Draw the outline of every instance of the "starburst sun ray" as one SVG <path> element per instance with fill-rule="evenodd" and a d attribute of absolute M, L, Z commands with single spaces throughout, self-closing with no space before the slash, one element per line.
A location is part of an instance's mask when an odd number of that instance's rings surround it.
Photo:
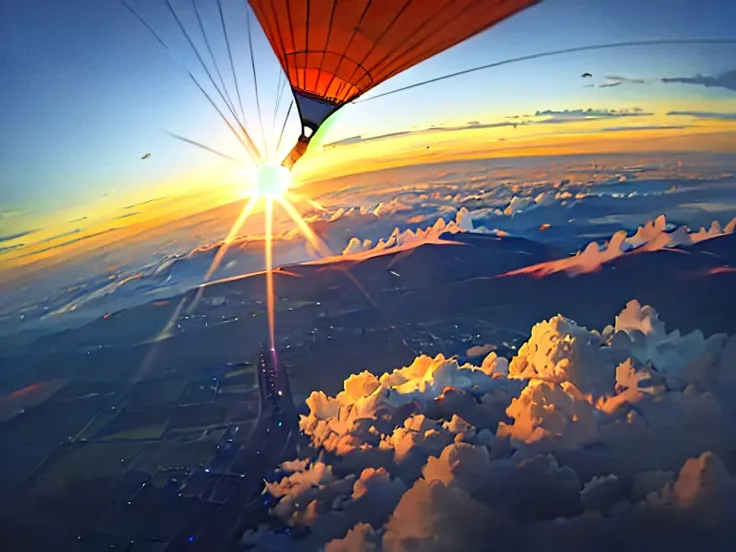
<path fill-rule="evenodd" d="M 265 237 L 266 290 L 267 308 L 269 339 L 269 345 L 271 354 L 275 356 L 275 312 L 274 301 L 275 303 L 273 276 L 273 257 L 272 244 L 273 222 L 273 200 L 270 198 L 266 198 Z"/>
<path fill-rule="evenodd" d="M 325 257 L 333 255 L 333 254 L 329 247 L 309 226 L 289 201 L 282 197 L 279 197 L 275 199 L 282 207 L 297 226 L 300 231 L 305 238 L 315 250 Z"/>
<path fill-rule="evenodd" d="M 203 279 L 203 283 L 198 289 L 194 299 L 186 312 L 193 313 L 199 303 L 204 292 L 205 286 L 219 266 L 227 252 L 230 245 L 238 235 L 238 233 L 248 218 L 256 204 L 257 198 L 254 196 L 249 199 L 224 240 L 220 245 Z"/>
<path fill-rule="evenodd" d="M 326 210 L 321 204 L 314 200 L 308 197 L 299 194 L 288 192 L 284 194 L 285 199 L 287 199 L 293 202 L 299 201 L 307 203 L 315 209 L 324 213 Z"/>

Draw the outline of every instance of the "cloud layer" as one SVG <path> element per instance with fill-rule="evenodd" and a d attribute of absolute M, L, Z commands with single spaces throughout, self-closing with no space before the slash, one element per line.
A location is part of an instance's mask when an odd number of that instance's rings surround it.
<path fill-rule="evenodd" d="M 564 271 L 572 275 L 597 271 L 604 264 L 622 256 L 628 252 L 641 251 L 656 251 L 669 248 L 689 246 L 711 238 L 736 233 L 736 217 L 724 226 L 714 220 L 708 228 L 703 227 L 697 231 L 692 231 L 683 225 L 673 230 L 669 227 L 665 216 L 661 215 L 654 220 L 650 221 L 639 227 L 633 235 L 629 236 L 625 230 L 618 231 L 603 246 L 597 242 L 591 242 L 583 250 L 572 256 L 557 260 L 534 265 L 510 272 L 505 275 L 528 274 L 542 276 Z"/>
<path fill-rule="evenodd" d="M 634 234 L 638 226 L 667 212 L 667 232 L 680 225 L 709 228 L 715 218 L 724 224 L 736 214 L 732 187 L 720 184 L 732 175 L 734 167 L 677 155 L 651 159 L 627 158 L 594 161 L 583 158 L 560 159 L 551 164 L 548 159 L 479 160 L 351 176 L 339 190 L 320 199 L 327 211 L 304 213 L 310 225 L 335 254 L 366 256 L 438 241 L 443 233 L 478 232 L 515 236 L 552 245 L 561 257 L 586 249 L 593 240 L 606 252 L 612 235 L 623 228 Z M 202 283 L 220 239 L 225 235 L 240 206 L 235 204 L 230 211 L 217 211 L 187 223 L 183 221 L 174 229 L 129 246 L 101 248 L 95 260 L 36 276 L 40 279 L 22 293 L 0 293 L 0 334 L 46 324 L 48 312 L 73 313 L 74 324 L 124 308 L 178 293 Z M 235 241 L 212 279 L 227 278 L 263 269 L 262 242 L 245 232 Z M 275 241 L 274 257 L 276 265 L 312 261 L 316 255 L 296 231 L 284 227 Z M 80 234 L 45 244 L 44 250 L 67 246 L 87 237 Z M 53 325 L 59 328 L 70 316 L 53 317 Z M 25 252 L 14 245 L 17 255 Z M 623 121 L 609 117 L 614 124 Z M 260 231 L 260 220 L 253 227 Z"/>

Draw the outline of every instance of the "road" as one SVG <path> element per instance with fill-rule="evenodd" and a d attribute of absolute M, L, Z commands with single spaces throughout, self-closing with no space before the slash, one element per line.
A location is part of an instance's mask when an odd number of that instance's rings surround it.
<path fill-rule="evenodd" d="M 257 359 L 257 373 L 259 389 L 259 415 L 254 426 L 247 436 L 240 436 L 237 429 L 227 434 L 220 448 L 220 452 L 208 470 L 219 477 L 210 491 L 203 496 L 201 502 L 178 533 L 166 546 L 166 552 L 198 552 L 227 550 L 236 544 L 247 527 L 264 512 L 261 496 L 264 479 L 268 473 L 286 459 L 293 457 L 298 436 L 298 419 L 286 373 L 279 368 L 276 352 L 263 345 Z"/>

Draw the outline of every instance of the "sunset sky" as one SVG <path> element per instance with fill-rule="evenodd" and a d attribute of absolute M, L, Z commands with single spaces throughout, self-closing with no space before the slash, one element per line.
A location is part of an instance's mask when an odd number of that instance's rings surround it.
<path fill-rule="evenodd" d="M 366 97 L 452 72 L 515 57 L 564 48 L 640 40 L 709 38 L 732 39 L 732 44 L 635 47 L 577 53 L 506 65 L 345 107 L 324 137 L 324 143 L 346 141 L 311 153 L 303 160 L 302 175 L 311 179 L 421 160 L 435 161 L 460 157 L 625 151 L 735 151 L 736 116 L 736 4 L 730 0 L 647 1 L 545 0 L 539 5 L 385 83 Z M 172 46 L 172 56 L 115 0 L 36 0 L 33 4 L 17 1 L 0 4 L 0 101 L 0 257 L 10 260 L 93 235 L 102 243 L 109 228 L 127 228 L 136 233 L 153 224 L 238 197 L 240 185 L 232 164 L 169 137 L 166 130 L 243 157 L 221 121 L 187 76 L 183 66 L 197 71 L 196 61 L 159 2 L 132 2 Z M 259 29 L 254 43 L 263 115 L 270 141 L 278 132 L 288 101 L 274 118 L 278 65 Z M 244 34 L 245 14 L 241 0 L 223 2 L 232 23 L 239 79 L 245 90 L 246 115 L 256 143 L 262 143 Z M 285 153 L 296 138 L 297 122 L 292 116 L 282 147 Z M 192 24 L 191 4 L 179 1 L 185 23 Z M 412 134 L 372 141 L 368 138 L 405 131 Z M 213 7 L 202 0 L 203 14 L 212 23 Z M 447 130 L 424 132 L 433 125 Z"/>

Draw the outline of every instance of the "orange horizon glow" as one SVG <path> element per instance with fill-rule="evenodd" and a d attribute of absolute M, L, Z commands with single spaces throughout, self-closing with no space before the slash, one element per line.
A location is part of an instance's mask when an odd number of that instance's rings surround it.
<path fill-rule="evenodd" d="M 319 156 L 306 157 L 296 174 L 305 183 L 296 194 L 292 189 L 275 196 L 260 196 L 254 188 L 217 250 L 187 311 L 192 313 L 202 298 L 206 285 L 220 266 L 229 248 L 259 203 L 264 199 L 264 259 L 266 284 L 265 295 L 270 354 L 276 355 L 274 261 L 273 249 L 274 203 L 278 203 L 313 249 L 323 257 L 331 257 L 335 255 L 328 246 L 310 227 L 291 202 L 300 201 L 324 212 L 322 205 L 304 194 L 322 189 L 321 193 L 329 193 L 330 180 L 346 175 L 417 165 L 466 160 L 510 158 L 529 156 L 550 156 L 616 153 L 620 154 L 650 152 L 667 153 L 706 151 L 736 151 L 736 125 L 723 125 L 684 131 L 654 130 L 590 134 L 582 131 L 540 136 L 529 136 L 506 140 L 493 138 L 493 134 L 471 129 L 401 136 L 323 150 Z M 154 229 L 163 232 L 170 229 L 175 216 L 184 217 L 182 209 L 151 210 L 150 215 L 125 227 L 93 233 L 103 226 L 91 226 L 91 237 L 78 245 L 72 243 L 34 253 L 23 252 L 26 257 L 3 259 L 3 268 L 9 270 L 45 261 L 47 266 L 55 261 L 63 262 L 114 242 L 149 239 Z M 139 381 L 147 375 L 158 353 L 159 343 L 169 337 L 190 296 L 185 293 L 164 328 L 150 341 L 151 345 L 132 381 Z M 348 268 L 345 273 L 370 303 L 374 301 Z M 201 206 L 202 202 L 190 201 L 190 210 Z M 533 278 L 538 274 L 527 268 Z M 4 283 L 0 272 L 0 284 Z M 242 198 L 242 189 L 237 192 Z"/>
<path fill-rule="evenodd" d="M 329 193 L 335 179 L 349 175 L 417 165 L 467 160 L 569 155 L 603 154 L 690 153 L 695 152 L 736 153 L 736 124 L 720 123 L 681 130 L 651 130 L 611 132 L 587 132 L 568 124 L 559 126 L 571 127 L 571 133 L 499 139 L 497 129 L 464 129 L 440 132 L 417 132 L 391 138 L 370 140 L 357 144 L 332 147 L 316 152 L 309 152 L 297 166 L 295 176 L 300 180 L 299 195 L 290 190 L 286 198 L 294 202 L 303 202 L 322 211 L 322 205 L 301 193 L 306 192 L 312 196 Z M 111 221 L 96 223 L 73 237 L 84 238 L 82 242 L 65 244 L 61 238 L 46 244 L 34 244 L 1 254 L 0 283 L 6 283 L 35 270 L 66 261 L 116 242 L 146 239 L 152 231 L 162 231 L 174 221 L 196 213 L 203 213 L 202 204 L 212 206 L 214 202 L 202 200 L 202 194 L 209 196 L 216 192 L 201 190 L 154 204 L 139 216 L 120 222 L 119 226 Z M 232 197 L 243 192 L 232 188 L 217 190 L 216 207 L 232 204 Z M 45 234 L 54 233 L 51 228 Z"/>
<path fill-rule="evenodd" d="M 493 132 L 469 128 L 460 130 L 441 132 L 420 132 L 399 136 L 325 148 L 305 157 L 303 166 L 297 168 L 300 177 L 309 187 L 317 189 L 327 180 L 363 173 L 426 164 L 434 164 L 467 160 L 552 156 L 603 154 L 688 153 L 736 153 L 736 124 L 727 123 L 704 127 L 694 127 L 686 130 L 674 129 L 652 129 L 615 132 L 586 132 L 582 129 L 575 129 L 566 134 L 534 135 L 506 139 L 492 136 Z"/>
<path fill-rule="evenodd" d="M 305 238 L 317 248 L 321 249 L 319 240 L 296 210 L 289 202 L 288 195 L 285 190 L 281 196 L 259 196 L 258 188 L 254 187 L 242 210 L 218 248 L 216 253 L 206 272 L 203 283 L 199 286 L 187 310 L 190 314 L 195 310 L 202 298 L 206 286 L 214 273 L 220 265 L 229 247 L 254 209 L 260 199 L 264 199 L 265 224 L 264 249 L 266 285 L 266 302 L 269 348 L 275 362 L 276 349 L 275 338 L 275 294 L 273 274 L 273 206 L 274 200 L 279 203 L 304 234 Z M 187 295 L 185 292 L 162 330 L 151 340 L 149 349 L 137 371 L 131 381 L 135 383 L 142 380 L 148 373 L 158 354 L 159 343 L 171 336 L 171 332 L 187 302 Z M 308 199 L 301 196 L 294 196 L 304 200 Z"/>

